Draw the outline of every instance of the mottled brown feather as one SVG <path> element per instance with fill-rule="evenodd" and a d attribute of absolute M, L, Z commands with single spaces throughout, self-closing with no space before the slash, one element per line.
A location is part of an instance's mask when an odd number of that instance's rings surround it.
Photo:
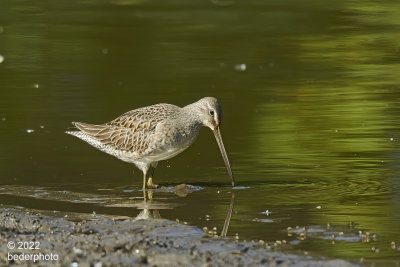
<path fill-rule="evenodd" d="M 89 136 L 101 142 L 102 144 L 110 146 L 116 149 L 143 154 L 148 148 L 158 123 L 162 122 L 168 119 L 172 119 L 176 117 L 178 112 L 179 107 L 167 104 L 159 104 L 151 106 L 145 107 L 130 111 L 124 114 L 110 122 L 105 124 L 96 125 L 92 124 L 77 122 L 73 123 L 77 128 Z"/>

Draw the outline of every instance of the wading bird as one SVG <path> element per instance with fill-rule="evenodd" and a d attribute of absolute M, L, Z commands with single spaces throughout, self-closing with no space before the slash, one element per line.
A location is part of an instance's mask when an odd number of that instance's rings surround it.
<path fill-rule="evenodd" d="M 231 180 L 232 186 L 235 186 L 235 182 L 228 158 L 223 143 L 220 131 L 220 126 L 223 112 L 221 106 L 215 97 L 205 97 L 196 102 L 181 108 L 174 105 L 162 103 L 140 108 L 130 111 L 107 123 L 98 125 L 79 122 L 71 123 L 78 129 L 73 131 L 68 131 L 65 133 L 73 135 L 81 139 L 100 150 L 116 157 L 124 161 L 135 164 L 139 169 L 143 171 L 143 189 L 146 189 L 146 180 L 149 169 L 151 168 L 150 176 L 147 181 L 147 188 L 157 188 L 152 181 L 155 169 L 159 161 L 166 160 L 175 156 L 183 151 L 191 145 L 197 137 L 202 126 L 209 127 L 213 132 L 219 147 Z"/>

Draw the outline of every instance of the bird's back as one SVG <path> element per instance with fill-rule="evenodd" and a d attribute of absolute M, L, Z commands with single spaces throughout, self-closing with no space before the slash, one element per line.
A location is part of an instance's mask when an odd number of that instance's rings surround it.
<path fill-rule="evenodd" d="M 73 122 L 73 125 L 81 131 L 71 131 L 66 133 L 74 135 L 101 150 L 126 161 L 123 157 L 127 156 L 133 159 L 139 159 L 151 153 L 149 146 L 156 128 L 159 123 L 171 121 L 175 119 L 179 114 L 181 108 L 170 104 L 158 104 L 141 108 L 130 111 L 107 123 L 98 125 L 78 122 Z"/>

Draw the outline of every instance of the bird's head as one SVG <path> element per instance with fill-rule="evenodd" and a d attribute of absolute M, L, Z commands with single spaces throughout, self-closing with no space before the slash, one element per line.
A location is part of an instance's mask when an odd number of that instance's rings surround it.
<path fill-rule="evenodd" d="M 197 116 L 200 122 L 205 126 L 210 128 L 213 132 L 219 147 L 228 172 L 231 179 L 232 186 L 235 186 L 235 182 L 232 171 L 230 165 L 223 143 L 220 131 L 220 127 L 222 120 L 223 113 L 222 108 L 220 104 L 216 98 L 210 97 L 206 97 L 199 100 L 196 104 L 198 112 Z"/>
<path fill-rule="evenodd" d="M 221 106 L 217 99 L 212 97 L 206 97 L 201 99 L 196 103 L 198 104 L 199 118 L 202 124 L 207 127 L 214 131 L 219 127 L 222 121 L 223 111 Z"/>

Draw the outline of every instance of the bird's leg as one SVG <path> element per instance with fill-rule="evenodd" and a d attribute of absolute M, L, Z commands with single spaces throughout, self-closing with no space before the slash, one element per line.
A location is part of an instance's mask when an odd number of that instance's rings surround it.
<path fill-rule="evenodd" d="M 143 190 L 145 193 L 146 186 L 146 182 L 147 170 L 145 170 L 147 169 L 143 170 Z"/>
<path fill-rule="evenodd" d="M 153 192 L 152 191 L 148 191 L 147 193 L 149 201 L 150 200 L 152 200 L 153 196 Z"/>
<path fill-rule="evenodd" d="M 146 202 L 147 201 L 146 192 L 146 188 L 143 188 L 143 201 Z"/>
<path fill-rule="evenodd" d="M 147 182 L 147 186 L 148 188 L 152 188 L 154 189 L 158 188 L 158 186 L 152 183 L 152 178 L 154 174 L 155 168 L 153 167 L 151 167 L 151 170 L 149 178 Z"/>
<path fill-rule="evenodd" d="M 144 201 L 145 203 L 147 199 L 146 194 L 146 178 L 148 170 L 148 168 L 144 168 L 146 169 L 143 169 L 143 193 Z"/>
<path fill-rule="evenodd" d="M 154 162 L 156 163 L 151 163 L 151 169 L 150 176 L 147 183 L 147 187 L 150 188 L 157 189 L 159 186 L 155 184 L 152 183 L 152 179 L 154 175 L 155 168 L 157 167 L 158 162 Z"/>

